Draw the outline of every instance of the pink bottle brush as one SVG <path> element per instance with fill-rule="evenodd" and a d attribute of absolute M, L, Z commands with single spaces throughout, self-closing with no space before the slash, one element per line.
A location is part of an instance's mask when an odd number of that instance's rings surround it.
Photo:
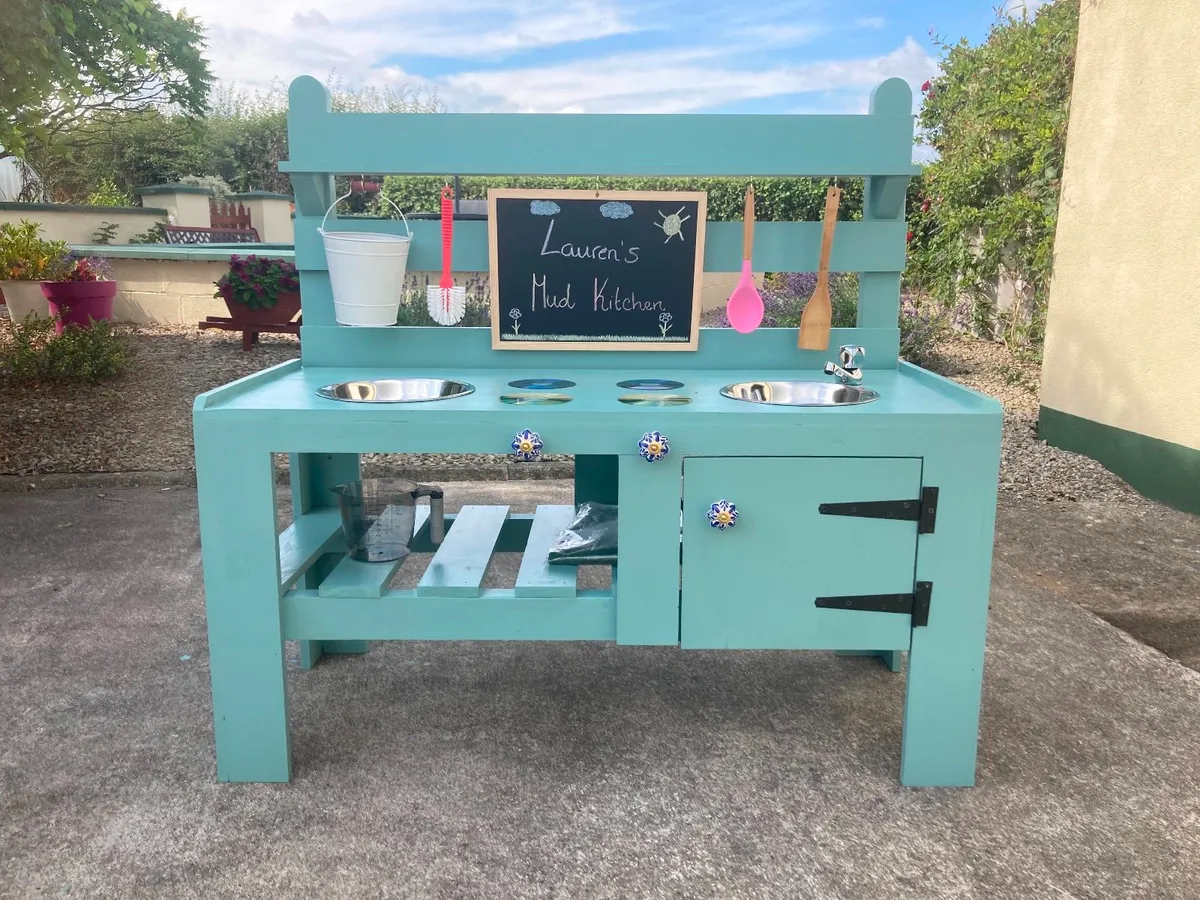
<path fill-rule="evenodd" d="M 452 325 L 461 321 L 465 314 L 465 288 L 454 285 L 452 274 L 453 211 L 453 189 L 448 185 L 442 188 L 441 197 L 442 266 L 441 278 L 438 286 L 427 286 L 427 305 L 429 314 L 434 321 L 441 325 Z"/>

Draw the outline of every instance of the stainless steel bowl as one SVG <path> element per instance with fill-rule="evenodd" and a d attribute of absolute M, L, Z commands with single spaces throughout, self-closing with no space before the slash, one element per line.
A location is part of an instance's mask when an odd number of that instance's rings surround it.
<path fill-rule="evenodd" d="M 748 381 L 724 386 L 719 393 L 732 399 L 765 404 L 805 407 L 825 407 L 857 405 L 877 400 L 879 395 L 876 391 L 858 386 L 835 383 L 806 381 Z"/>
<path fill-rule="evenodd" d="M 405 403 L 439 401 L 464 396 L 474 392 L 474 386 L 464 382 L 430 378 L 406 378 L 353 381 L 327 385 L 317 390 L 318 395 L 328 399 L 352 402 L 375 403 Z"/>

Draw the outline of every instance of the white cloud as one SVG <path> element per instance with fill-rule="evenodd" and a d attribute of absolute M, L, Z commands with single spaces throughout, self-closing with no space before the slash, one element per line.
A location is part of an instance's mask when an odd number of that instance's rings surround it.
<path fill-rule="evenodd" d="M 858 18 L 855 23 L 855 27 L 860 28 L 878 30 L 883 29 L 887 23 L 886 19 L 880 16 Z"/>
<path fill-rule="evenodd" d="M 165 0 L 165 5 L 199 17 L 208 31 L 208 55 L 218 79 L 245 88 L 265 88 L 307 73 L 323 79 L 333 71 L 348 85 L 402 85 L 436 90 L 452 109 L 469 111 L 608 112 L 686 112 L 742 101 L 809 93 L 851 110 L 864 107 L 869 89 L 887 77 L 900 76 L 915 87 L 936 71 L 936 61 L 910 37 L 890 53 L 868 58 L 822 61 L 811 42 L 830 31 L 817 0 L 779 0 L 768 17 L 756 14 L 738 0 L 702 10 L 683 0 L 437 0 L 234 0 Z M 660 50 L 609 50 L 602 56 L 586 41 L 643 32 L 642 47 L 651 34 L 664 34 Z M 440 56 L 439 76 L 425 76 L 398 66 L 395 59 L 414 56 Z M 578 53 L 558 53 L 545 64 L 527 50 L 577 44 Z M 857 20 L 857 27 L 877 29 L 887 24 L 878 16 Z M 802 55 L 788 50 L 810 44 Z"/>
<path fill-rule="evenodd" d="M 936 70 L 936 61 L 910 37 L 896 50 L 879 57 L 773 66 L 759 69 L 734 69 L 722 64 L 735 56 L 724 48 L 698 48 L 682 51 L 623 53 L 600 59 L 576 60 L 545 67 L 465 72 L 444 79 L 450 96 L 475 109 L 504 109 L 531 112 L 556 112 L 571 108 L 594 112 L 674 113 L 691 111 L 738 101 L 818 91 L 854 89 L 866 92 L 887 77 L 902 77 L 916 86 Z"/>
<path fill-rule="evenodd" d="M 303 7 L 289 0 L 166 0 L 165 6 L 199 17 L 207 30 L 209 59 L 218 78 L 249 87 L 266 87 L 275 79 L 290 80 L 301 73 L 325 77 L 334 69 L 350 83 L 387 83 L 386 59 L 397 54 L 416 54 L 477 60 L 531 48 L 544 47 L 625 33 L 634 29 L 607 0 L 441 0 L 434 6 L 420 0 L 309 0 Z"/>

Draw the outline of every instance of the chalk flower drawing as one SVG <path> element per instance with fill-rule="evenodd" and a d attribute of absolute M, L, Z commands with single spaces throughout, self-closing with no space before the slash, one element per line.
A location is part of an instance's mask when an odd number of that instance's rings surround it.
<path fill-rule="evenodd" d="M 540 200 L 533 200 L 530 204 L 530 211 L 532 215 L 545 216 L 552 216 L 558 214 L 561 210 L 560 206 L 554 201 Z"/>
<path fill-rule="evenodd" d="M 522 314 L 518 308 L 512 308 L 509 312 L 509 316 L 513 321 L 513 328 L 514 334 L 519 334 L 519 320 Z"/>
<path fill-rule="evenodd" d="M 634 213 L 632 206 L 626 203 L 614 201 L 604 203 L 600 207 L 601 216 L 612 219 L 623 219 L 631 217 Z"/>
<path fill-rule="evenodd" d="M 684 241 L 682 230 L 682 223 L 692 217 L 686 216 L 681 218 L 680 213 L 682 213 L 685 207 L 681 207 L 676 213 L 670 214 L 658 213 L 664 220 L 660 223 L 655 223 L 656 227 L 660 227 L 666 235 L 665 243 L 669 242 L 672 237 L 678 235 L 681 241 Z"/>
<path fill-rule="evenodd" d="M 670 323 L 673 317 L 671 313 L 667 312 L 663 312 L 659 317 L 660 325 L 660 330 L 664 338 L 665 338 L 670 327 Z"/>

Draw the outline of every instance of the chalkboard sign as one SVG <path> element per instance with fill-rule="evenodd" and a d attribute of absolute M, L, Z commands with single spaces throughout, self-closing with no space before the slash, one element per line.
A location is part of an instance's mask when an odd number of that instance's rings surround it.
<path fill-rule="evenodd" d="M 649 192 L 493 189 L 489 191 L 490 282 L 493 347 L 497 349 L 660 350 L 693 350 L 697 348 L 707 199 L 704 192 Z"/>

